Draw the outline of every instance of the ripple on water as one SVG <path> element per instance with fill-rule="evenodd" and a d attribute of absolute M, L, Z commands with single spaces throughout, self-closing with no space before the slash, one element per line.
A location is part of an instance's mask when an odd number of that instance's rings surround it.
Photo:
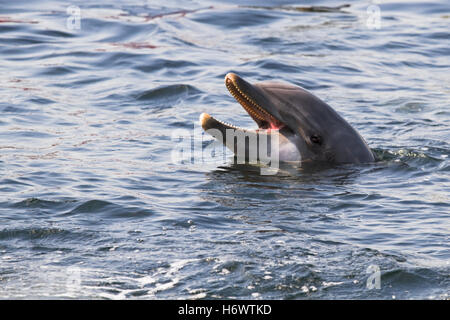
<path fill-rule="evenodd" d="M 280 18 L 277 12 L 256 10 L 246 9 L 248 10 L 231 9 L 233 10 L 218 10 L 196 13 L 191 20 L 201 23 L 214 26 L 220 29 L 230 30 L 235 29 L 256 26 L 268 24 L 277 20 Z"/>
<path fill-rule="evenodd" d="M 192 96 L 197 95 L 201 93 L 201 91 L 191 85 L 177 84 L 175 85 L 171 85 L 163 86 L 148 90 L 137 94 L 136 99 L 140 101 L 144 101 L 153 102 L 156 106 L 159 104 L 170 105 L 179 100 L 184 100 Z"/>
<path fill-rule="evenodd" d="M 56 209 L 60 209 L 74 204 L 73 203 L 77 201 L 75 200 L 63 200 L 61 201 L 47 200 L 36 198 L 29 198 L 12 204 L 11 207 L 16 208 L 32 208 L 49 209 L 51 208 Z"/>
<path fill-rule="evenodd" d="M 0 231 L 0 239 L 5 240 L 9 240 L 15 238 L 24 239 L 28 240 L 52 237 L 55 238 L 67 236 L 69 232 L 65 230 L 57 228 L 27 228 L 25 229 L 4 229 Z"/>
<path fill-rule="evenodd" d="M 154 216 L 154 211 L 148 208 L 128 207 L 116 204 L 108 201 L 98 200 L 89 200 L 80 204 L 70 211 L 63 214 L 64 216 L 83 215 L 91 217 L 95 220 L 94 216 L 99 215 L 105 218 L 129 218 L 127 219 L 144 218 Z"/>

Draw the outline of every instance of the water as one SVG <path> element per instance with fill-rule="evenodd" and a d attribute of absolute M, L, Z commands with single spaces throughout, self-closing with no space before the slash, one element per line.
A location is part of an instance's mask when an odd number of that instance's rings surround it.
<path fill-rule="evenodd" d="M 156 1 L 109 1 L 1 1 L 0 20 L 0 286 L 0 298 L 191 299 L 448 299 L 450 284 L 450 164 L 449 102 L 450 88 L 450 7 L 447 0 L 423 1 L 372 2 L 233 1 L 225 5 L 218 2 Z M 173 147 L 190 145 L 190 140 L 180 142 L 172 137 L 180 129 L 192 132 L 202 111 L 237 125 L 254 127 L 253 121 L 225 90 L 224 75 L 232 71 L 251 81 L 282 80 L 303 86 L 337 109 L 364 137 L 380 159 L 375 164 L 301 168 L 284 165 L 276 176 L 262 176 L 256 166 L 234 164 L 228 153 L 224 164 L 209 161 L 172 162 Z M 377 7 L 381 18 L 379 27 L 376 21 Z M 77 6 L 80 10 L 79 30 L 77 23 Z M 313 5 L 335 8 L 309 8 Z"/>

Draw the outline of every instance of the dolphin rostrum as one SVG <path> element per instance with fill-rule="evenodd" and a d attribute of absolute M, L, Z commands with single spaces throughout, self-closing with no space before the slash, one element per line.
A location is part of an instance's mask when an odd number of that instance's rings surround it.
<path fill-rule="evenodd" d="M 258 125 L 258 129 L 253 130 L 240 128 L 217 120 L 204 112 L 200 117 L 200 122 L 204 130 L 222 142 L 236 154 L 239 147 L 236 143 L 236 134 L 244 134 L 247 138 L 243 147 L 248 159 L 253 137 L 253 144 L 257 143 L 262 137 L 267 138 L 277 134 L 277 148 L 279 160 L 284 161 L 320 162 L 341 163 L 365 163 L 374 161 L 374 155 L 364 140 L 352 126 L 327 104 L 306 90 L 298 86 L 290 84 L 277 82 L 263 82 L 251 84 L 235 74 L 229 72 L 225 78 L 225 84 L 230 92 Z M 235 134 L 230 137 L 226 131 L 231 131 Z"/>

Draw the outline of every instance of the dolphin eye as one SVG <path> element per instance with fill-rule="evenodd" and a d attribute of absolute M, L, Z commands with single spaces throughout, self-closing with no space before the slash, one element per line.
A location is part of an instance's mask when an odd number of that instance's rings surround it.
<path fill-rule="evenodd" d="M 313 135 L 310 137 L 310 141 L 314 143 L 315 144 L 321 145 L 322 143 L 322 138 L 318 135 Z"/>

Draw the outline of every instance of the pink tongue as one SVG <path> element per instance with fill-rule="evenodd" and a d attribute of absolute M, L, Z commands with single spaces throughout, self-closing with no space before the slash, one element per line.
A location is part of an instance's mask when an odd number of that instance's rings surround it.
<path fill-rule="evenodd" d="M 278 125 L 272 122 L 270 122 L 270 129 L 274 129 L 277 130 L 281 129 L 284 125 L 282 124 Z"/>

